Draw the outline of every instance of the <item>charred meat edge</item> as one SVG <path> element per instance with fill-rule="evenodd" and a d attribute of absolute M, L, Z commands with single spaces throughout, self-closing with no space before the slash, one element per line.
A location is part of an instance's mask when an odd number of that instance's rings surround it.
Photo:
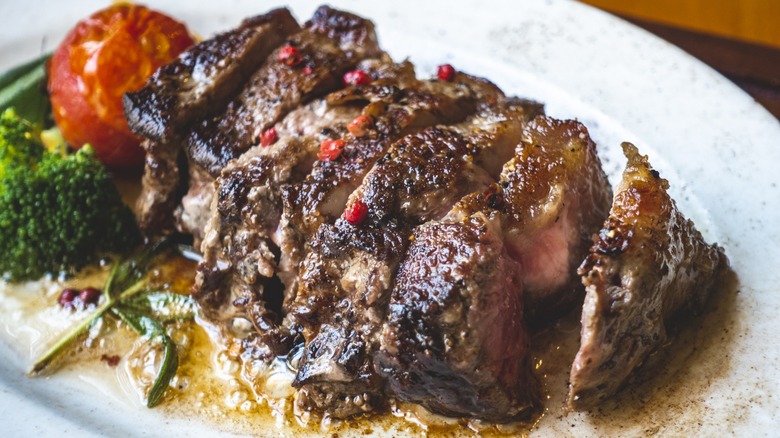
<path fill-rule="evenodd" d="M 299 389 L 296 400 L 300 409 L 319 411 L 338 418 L 381 408 L 385 402 L 382 379 L 374 372 L 372 358 L 377 346 L 377 337 L 386 313 L 388 300 L 396 269 L 408 245 L 408 238 L 413 228 L 423 222 L 442 217 L 460 197 L 474 189 L 492 184 L 500 171 L 500 165 L 491 172 L 485 169 L 484 164 L 494 162 L 496 156 L 509 158 L 519 137 L 526 114 L 522 107 L 508 104 L 508 108 L 486 110 L 463 124 L 448 128 L 430 128 L 399 140 L 376 164 L 350 198 L 349 205 L 362 201 L 368 208 L 368 216 L 363 223 L 354 226 L 341 217 L 334 224 L 321 227 L 303 264 L 304 272 L 296 301 L 292 307 L 293 315 L 303 328 L 307 344 L 293 385 Z"/>
<path fill-rule="evenodd" d="M 123 98 L 128 124 L 136 135 L 158 142 L 167 143 L 194 119 L 199 119 L 222 106 L 239 92 L 242 86 L 262 64 L 271 52 L 283 43 L 287 37 L 300 31 L 300 27 L 286 8 L 281 8 L 245 20 L 235 29 L 216 35 L 191 47 L 170 63 L 160 68 L 148 79 L 145 87 L 136 92 L 127 93 Z"/>
<path fill-rule="evenodd" d="M 495 104 L 495 85 L 460 72 L 451 82 L 437 81 L 412 81 L 399 87 L 385 85 L 378 81 L 360 94 L 348 89 L 330 96 L 329 100 L 336 104 L 373 94 L 372 101 L 362 113 L 373 120 L 374 127 L 364 136 L 347 142 L 338 160 L 316 162 L 311 174 L 302 182 L 282 187 L 283 213 L 275 239 L 282 250 L 279 275 L 285 286 L 285 309 L 294 300 L 302 271 L 300 264 L 306 251 L 306 244 L 314 239 L 314 235 L 323 223 L 332 223 L 343 212 L 350 194 L 359 186 L 366 174 L 378 159 L 384 155 L 391 144 L 405 135 L 433 125 L 459 123 L 476 112 L 481 105 Z"/>
<path fill-rule="evenodd" d="M 358 115 L 370 99 L 353 99 L 335 103 L 329 98 L 290 113 L 286 119 L 278 125 L 279 141 L 273 145 L 255 147 L 225 168 L 217 181 L 217 198 L 212 208 L 212 216 L 206 230 L 207 238 L 203 243 L 204 260 L 199 267 L 195 291 L 207 313 L 224 312 L 226 306 L 233 309 L 228 314 L 240 314 L 250 318 L 257 328 L 256 334 L 262 338 L 273 354 L 285 354 L 289 348 L 289 336 L 282 333 L 270 333 L 279 322 L 279 304 L 265 305 L 269 294 L 278 294 L 280 288 L 270 285 L 272 290 L 265 290 L 275 272 L 278 251 L 270 237 L 277 227 L 281 213 L 280 188 L 282 184 L 300 181 L 308 174 L 323 140 L 350 139 L 345 126 Z M 387 58 L 365 61 L 359 67 L 379 81 L 407 83 L 414 78 L 414 71 L 410 63 L 394 64 Z M 343 92 L 371 94 L 371 87 L 357 87 Z"/>
<path fill-rule="evenodd" d="M 636 147 L 624 142 L 622 146 L 628 162 L 615 196 L 610 214 L 579 271 L 587 291 L 581 318 L 581 345 L 571 369 L 568 406 L 576 410 L 585 410 L 596 406 L 619 389 L 634 370 L 651 354 L 667 342 L 669 324 L 680 313 L 689 314 L 700 310 L 709 297 L 720 271 L 729 263 L 721 247 L 706 243 L 691 221 L 683 216 L 667 192 L 669 185 L 649 164 L 646 156 L 640 155 Z"/>
<path fill-rule="evenodd" d="M 377 45 L 373 24 L 369 21 L 350 14 L 321 6 L 300 33 L 293 36 L 286 42 L 286 46 L 293 46 L 300 56 L 300 63 L 290 66 L 280 61 L 277 52 L 272 53 L 267 62 L 253 75 L 240 93 L 219 116 L 205 119 L 192 130 L 186 140 L 186 146 L 192 177 L 208 174 L 216 178 L 225 165 L 259 143 L 259 137 L 265 130 L 274 126 L 290 111 L 312 100 L 342 87 L 342 73 L 353 68 L 363 59 L 379 57 L 383 54 Z M 199 210 L 206 202 L 198 202 L 199 198 L 213 198 L 213 191 L 205 192 L 198 188 L 209 189 L 212 185 L 192 186 L 178 207 L 177 216 L 183 220 L 176 224 L 180 231 L 193 235 L 197 244 L 201 240 L 205 222 L 190 221 L 185 219 L 207 218 L 208 214 Z"/>
<path fill-rule="evenodd" d="M 276 9 L 268 13 L 244 20 L 238 28 L 218 35 L 195 45 L 181 54 L 176 60 L 157 70 L 147 82 L 146 86 L 137 92 L 127 94 L 122 98 L 130 130 L 139 137 L 146 152 L 146 160 L 141 194 L 135 206 L 140 226 L 148 234 L 153 235 L 173 229 L 172 213 L 187 186 L 186 172 L 181 169 L 187 164 L 182 154 L 182 140 L 191 124 L 213 111 L 217 111 L 238 93 L 242 85 L 274 49 L 290 36 L 301 29 L 287 9 Z"/>
<path fill-rule="evenodd" d="M 525 131 L 515 157 L 504 166 L 500 181 L 487 189 L 464 197 L 442 220 L 426 223 L 415 230 L 410 248 L 400 268 L 391 297 L 388 317 L 382 329 L 381 348 L 374 358 L 377 371 L 385 377 L 392 392 L 403 401 L 417 403 L 438 414 L 503 422 L 530 418 L 541 406 L 538 384 L 530 368 L 528 329 L 524 320 L 524 287 L 530 277 L 538 292 L 561 293 L 561 284 L 568 285 L 573 274 L 572 259 L 581 259 L 587 250 L 586 242 L 606 216 L 611 194 L 593 143 L 582 124 L 538 116 Z M 541 258 L 542 263 L 529 263 L 531 257 Z M 549 252 L 562 253 L 565 257 L 550 257 Z M 539 274 L 541 268 L 556 275 Z M 549 241 L 558 243 L 551 248 L 544 245 Z"/>
<path fill-rule="evenodd" d="M 363 59 L 380 57 L 383 53 L 377 43 L 373 24 L 369 21 L 351 14 L 323 6 L 317 10 L 311 20 L 305 23 L 302 31 L 290 37 L 284 45 L 294 47 L 301 58 L 296 65 L 288 65 L 279 60 L 279 49 L 273 52 L 262 66 L 252 75 L 236 98 L 229 102 L 225 111 L 194 126 L 186 140 L 186 147 L 192 165 L 200 166 L 215 177 L 230 160 L 238 157 L 251 147 L 259 143 L 259 135 L 265 130 L 272 127 L 291 110 L 311 100 L 343 87 L 342 74 L 352 69 Z"/>

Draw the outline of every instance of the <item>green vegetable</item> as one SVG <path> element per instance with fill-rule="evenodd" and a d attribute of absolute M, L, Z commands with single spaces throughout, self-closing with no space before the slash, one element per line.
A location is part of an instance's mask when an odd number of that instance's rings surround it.
<path fill-rule="evenodd" d="M 17 115 L 14 109 L 10 109 L 3 111 L 0 115 L 0 190 L 2 190 L 2 181 L 7 170 L 16 167 L 27 167 L 34 166 L 42 157 L 44 153 L 44 147 L 38 140 L 34 127 Z"/>
<path fill-rule="evenodd" d="M 152 342 L 158 342 L 162 345 L 163 351 L 162 365 L 147 395 L 147 407 L 151 408 L 157 405 L 160 401 L 171 380 L 175 376 L 178 365 L 178 354 L 174 343 L 167 334 L 160 323 L 148 316 L 142 314 L 130 309 L 121 307 L 114 307 L 111 311 L 118 316 L 129 326 Z"/>
<path fill-rule="evenodd" d="M 42 372 L 69 347 L 81 338 L 95 322 L 109 312 L 121 319 L 129 327 L 149 341 L 160 345 L 163 353 L 161 367 L 147 395 L 147 405 L 150 409 L 159 403 L 178 367 L 178 354 L 174 343 L 165 331 L 163 324 L 167 322 L 192 319 L 197 309 L 197 303 L 190 297 L 148 288 L 148 282 L 145 275 L 156 256 L 170 248 L 170 239 L 164 239 L 145 248 L 136 256 L 114 264 L 104 287 L 105 298 L 91 315 L 71 329 L 40 358 L 35 363 L 30 371 L 30 375 L 37 375 Z"/>
<path fill-rule="evenodd" d="M 149 315 L 153 316 L 156 320 L 163 323 L 180 320 L 185 320 L 193 318 L 197 309 L 197 304 L 191 297 L 174 293 L 166 292 L 153 292 L 137 297 L 125 303 L 130 307 Z"/>
<path fill-rule="evenodd" d="M 47 54 L 27 63 L 14 68 L 0 75 L 0 112 L 13 107 L 21 117 L 35 124 L 39 129 L 45 126 L 50 110 L 50 103 L 46 90 L 46 81 L 47 77 L 46 64 L 51 55 Z"/>
<path fill-rule="evenodd" d="M 97 260 L 102 253 L 126 252 L 141 240 L 132 212 L 123 203 L 107 171 L 96 158 L 93 150 L 86 146 L 74 154 L 66 155 L 45 151 L 32 127 L 16 116 L 13 110 L 8 110 L 0 116 L 0 252 L 0 274 L 12 281 L 35 280 L 48 273 L 71 273 Z"/>

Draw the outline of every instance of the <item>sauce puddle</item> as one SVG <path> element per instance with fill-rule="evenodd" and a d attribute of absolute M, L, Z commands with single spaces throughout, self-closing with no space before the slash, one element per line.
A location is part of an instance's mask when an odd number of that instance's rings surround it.
<path fill-rule="evenodd" d="M 579 313 L 575 310 L 548 328 L 533 335 L 533 366 L 543 385 L 544 411 L 534 424 L 488 425 L 437 416 L 418 407 L 392 402 L 390 413 L 365 416 L 342 422 L 296 415 L 293 411 L 293 390 L 290 384 L 294 375 L 282 357 L 269 364 L 248 358 L 234 345 L 216 335 L 217 330 L 202 321 L 173 323 L 167 328 L 179 351 L 179 368 L 158 409 L 175 418 L 198 418 L 207 429 L 214 428 L 229 433 L 259 436 L 362 436 L 376 434 L 391 436 L 525 436 L 537 429 L 540 433 L 571 434 L 578 430 L 575 426 L 586 424 L 619 433 L 622 429 L 611 425 L 653 420 L 646 430 L 660 430 L 654 423 L 670 414 L 657 416 L 674 404 L 673 412 L 691 414 L 689 405 L 673 400 L 691 396 L 688 391 L 672 390 L 691 374 L 684 370 L 690 363 L 709 366 L 708 377 L 728 372 L 728 361 L 715 363 L 705 358 L 730 343 L 707 333 L 726 333 L 735 320 L 732 310 L 736 283 L 733 279 L 717 295 L 710 309 L 693 327 L 682 330 L 675 344 L 657 355 L 665 363 L 652 371 L 653 377 L 633 383 L 634 387 L 620 394 L 594 413 L 568 413 L 562 408 L 566 393 L 569 368 L 579 345 Z M 91 386 L 104 396 L 145 411 L 144 392 L 153 378 L 159 358 L 136 334 L 112 319 L 106 318 L 91 329 L 90 335 L 53 367 L 55 373 L 59 367 Z M 63 288 L 98 287 L 104 283 L 108 268 L 94 269 L 68 281 L 43 280 L 19 285 L 0 284 L 0 328 L 7 344 L 30 365 L 59 334 L 88 315 L 92 309 L 71 311 L 57 306 L 57 297 Z M 187 294 L 194 278 L 195 262 L 181 258 L 173 258 L 158 268 L 158 275 L 171 291 Z M 696 387 L 694 392 L 706 392 L 706 385 Z"/>

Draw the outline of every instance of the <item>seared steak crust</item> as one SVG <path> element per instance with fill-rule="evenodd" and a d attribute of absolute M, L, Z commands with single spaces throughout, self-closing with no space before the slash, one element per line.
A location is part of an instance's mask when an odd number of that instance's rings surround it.
<path fill-rule="evenodd" d="M 280 8 L 261 15 L 244 20 L 237 28 L 217 35 L 196 45 L 182 53 L 177 59 L 157 70 L 149 79 L 146 86 L 137 92 L 127 93 L 123 99 L 128 124 L 136 135 L 161 143 L 168 143 L 193 121 L 199 119 L 221 107 L 238 93 L 242 86 L 261 65 L 272 51 L 283 43 L 289 36 L 298 32 L 301 28 L 286 8 Z"/>
<path fill-rule="evenodd" d="M 310 21 L 305 24 L 303 30 L 289 38 L 287 44 L 295 47 L 301 55 L 301 64 L 291 67 L 278 60 L 278 48 L 252 76 L 236 99 L 230 102 L 222 113 L 199 123 L 188 136 L 186 144 L 191 162 L 203 168 L 216 177 L 226 164 L 259 142 L 259 135 L 279 121 L 284 115 L 301 104 L 326 94 L 342 86 L 342 74 L 356 66 L 362 59 L 379 57 L 382 53 L 376 42 L 373 25 L 370 21 L 326 7 L 321 7 Z"/>
<path fill-rule="evenodd" d="M 331 107 L 322 99 L 294 111 L 278 126 L 279 140 L 271 146 L 256 146 L 226 167 L 215 183 L 216 189 L 204 240 L 201 247 L 204 257 L 198 268 L 194 293 L 209 318 L 214 321 L 223 321 L 239 316 L 248 317 L 266 332 L 281 318 L 267 311 L 264 305 L 264 284 L 275 273 L 277 252 L 269 237 L 276 228 L 281 214 L 280 186 L 284 183 L 301 180 L 308 172 L 322 141 L 336 138 L 346 133 L 345 125 L 359 113 L 359 107 L 352 105 Z M 273 354 L 283 354 L 287 352 L 271 348 Z M 279 342 L 273 341 L 270 346 L 284 348 Z"/>
<path fill-rule="evenodd" d="M 530 370 L 524 311 L 530 301 L 524 297 L 530 283 L 538 294 L 561 294 L 561 285 L 570 285 L 571 253 L 585 254 L 589 234 L 585 229 L 595 230 L 606 213 L 609 203 L 609 188 L 594 147 L 582 125 L 538 116 L 525 131 L 514 158 L 504 165 L 499 183 L 465 197 L 442 220 L 426 223 L 416 229 L 390 298 L 389 313 L 381 334 L 381 348 L 374 358 L 378 372 L 385 376 L 394 394 L 403 400 L 418 403 L 437 413 L 503 422 L 529 416 L 539 405 L 537 384 Z M 556 242 L 553 251 L 564 254 L 562 258 L 546 258 L 548 240 Z M 572 206 L 580 215 L 566 213 L 566 206 Z M 531 257 L 543 257 L 544 263 L 532 263 Z M 556 275 L 545 275 L 536 269 L 549 270 Z"/>
<path fill-rule="evenodd" d="M 588 256 L 578 270 L 587 291 L 582 316 L 581 346 L 571 370 L 568 405 L 573 409 L 588 409 L 617 391 L 635 368 L 667 341 L 667 326 L 674 317 L 682 312 L 694 312 L 702 307 L 710 295 L 719 272 L 728 262 L 721 247 L 707 244 L 691 222 L 682 215 L 667 192 L 669 183 L 660 177 L 633 145 L 624 142 L 623 147 L 628 163 L 615 196 L 609 218 L 596 238 Z"/>
<path fill-rule="evenodd" d="M 247 19 L 237 28 L 197 44 L 183 53 L 171 63 L 162 67 L 147 81 L 147 85 L 139 91 L 125 95 L 123 101 L 129 127 L 138 136 L 145 140 L 141 143 L 147 154 L 141 194 L 136 207 L 139 224 L 147 234 L 157 234 L 172 228 L 172 213 L 186 187 L 186 172 L 182 172 L 182 139 L 191 125 L 207 115 L 224 107 L 228 100 L 232 99 L 251 74 L 263 63 L 267 56 L 287 38 L 301 29 L 287 9 L 277 9 L 262 15 Z"/>
<path fill-rule="evenodd" d="M 299 278 L 303 271 L 299 266 L 303 257 L 306 242 L 311 242 L 322 224 L 331 223 L 343 212 L 349 196 L 360 184 L 366 174 L 392 143 L 404 135 L 435 124 L 448 124 L 461 122 L 480 108 L 494 106 L 505 97 L 493 83 L 459 72 L 452 82 L 411 80 L 396 87 L 389 87 L 381 80 L 375 80 L 370 87 L 348 89 L 328 96 L 332 103 L 370 98 L 373 102 L 362 112 L 374 119 L 374 127 L 367 135 L 346 144 L 340 159 L 332 161 L 318 161 L 309 176 L 301 183 L 289 185 L 283 189 L 283 213 L 279 229 L 278 243 L 282 251 L 280 276 L 287 288 L 286 303 L 292 301 L 298 288 Z M 528 114 L 534 114 L 542 108 L 523 102 L 522 109 L 533 108 Z M 503 156 L 496 154 L 494 159 L 500 161 Z M 496 166 L 486 166 L 491 172 Z"/>
<path fill-rule="evenodd" d="M 358 201 L 368 206 L 368 217 L 361 223 L 354 226 L 341 217 L 333 225 L 325 224 L 321 226 L 301 267 L 302 271 L 297 295 L 289 310 L 303 329 L 307 349 L 293 384 L 299 390 L 296 402 L 301 409 L 320 411 L 339 418 L 376 409 L 383 405 L 385 398 L 382 384 L 371 365 L 397 267 L 409 243 L 408 237 L 414 227 L 429 220 L 440 218 L 463 195 L 475 189 L 487 187 L 497 177 L 482 166 L 484 157 L 495 154 L 508 157 L 519 139 L 527 115 L 523 108 L 508 104 L 500 97 L 498 107 L 487 110 L 458 126 L 430 128 L 405 137 L 397 142 L 377 161 L 360 186 L 350 197 L 348 209 Z M 322 397 L 327 391 L 336 392 L 338 399 Z M 467 138 L 481 138 L 482 143 L 470 143 Z M 349 361 L 344 360 L 344 352 L 349 352 Z"/>
<path fill-rule="evenodd" d="M 249 317 L 263 333 L 276 326 L 281 318 L 277 303 L 272 305 L 277 309 L 271 310 L 264 304 L 265 286 L 276 271 L 279 252 L 271 237 L 278 225 L 282 206 L 280 197 L 282 184 L 300 182 L 309 172 L 323 140 L 353 139 L 346 129 L 347 124 L 361 113 L 361 106 L 366 105 L 367 99 L 318 100 L 318 101 L 293 111 L 276 127 L 280 140 L 270 147 L 256 146 L 226 167 L 216 182 L 217 192 L 202 249 L 205 258 L 199 267 L 195 290 L 206 311 L 213 316 L 221 312 L 231 317 L 249 312 Z M 388 58 L 363 62 L 360 66 L 363 71 L 389 84 L 399 84 L 414 80 L 414 71 L 409 63 L 393 64 Z M 287 352 L 271 348 L 275 354 L 283 354 Z M 274 346 L 285 347 L 278 342 L 272 342 Z M 286 338 L 290 336 L 273 334 Z"/>
<path fill-rule="evenodd" d="M 141 224 L 150 235 L 170 230 L 172 213 L 187 190 L 187 178 L 182 171 L 180 151 L 183 145 L 190 178 L 215 177 L 230 160 L 238 157 L 258 142 L 259 134 L 281 120 L 288 112 L 309 101 L 341 87 L 341 75 L 363 59 L 381 56 L 371 21 L 323 5 L 301 31 L 287 11 L 283 9 L 247 20 L 238 28 L 197 45 L 172 64 L 163 67 L 144 89 L 127 97 L 125 101 L 132 129 L 147 138 L 144 144 L 148 152 L 143 191 L 137 207 Z M 197 244 L 202 237 L 201 231 L 205 225 L 201 199 L 209 199 L 213 194 L 200 192 L 209 188 L 208 183 L 191 186 L 177 214 L 179 231 L 194 235 Z M 302 58 L 301 64 L 290 67 L 278 60 L 278 47 L 285 43 L 296 47 Z M 194 84 L 182 88 L 181 84 Z"/>
<path fill-rule="evenodd" d="M 260 69 L 255 72 L 235 99 L 229 102 L 224 112 L 202 121 L 189 134 L 186 140 L 187 154 L 189 158 L 191 178 L 206 173 L 215 178 L 229 161 L 237 158 L 253 146 L 258 145 L 261 133 L 277 124 L 288 113 L 306 102 L 342 87 L 342 73 L 355 67 L 361 60 L 383 55 L 376 42 L 373 25 L 370 21 L 326 7 L 320 7 L 311 21 L 304 26 L 304 30 L 291 37 L 285 44 L 294 46 L 301 56 L 301 63 L 295 66 L 284 65 L 278 58 L 279 49 L 273 52 Z M 184 218 L 207 218 L 208 214 L 198 209 L 203 205 L 196 199 L 214 195 L 201 193 L 198 189 L 209 186 L 190 187 L 181 204 L 177 217 Z M 177 223 L 177 228 L 185 233 L 194 235 L 196 243 L 200 242 L 206 223 L 202 221 L 183 221 Z M 187 207 L 195 207 L 191 212 Z M 328 28 L 332 24 L 337 28 Z"/>
<path fill-rule="evenodd" d="M 399 270 L 381 342 L 383 347 L 374 357 L 377 371 L 388 379 L 389 387 L 400 399 L 421 404 L 433 412 L 456 417 L 473 417 L 491 421 L 507 421 L 533 412 L 538 402 L 538 386 L 530 371 L 529 340 L 523 321 L 521 268 L 508 254 L 504 246 L 500 219 L 477 214 L 462 222 L 435 222 L 419 227 L 413 235 L 413 242 Z"/>

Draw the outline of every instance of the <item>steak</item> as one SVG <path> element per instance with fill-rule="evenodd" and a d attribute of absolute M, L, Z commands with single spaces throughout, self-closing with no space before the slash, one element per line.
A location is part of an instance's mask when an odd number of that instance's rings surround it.
<path fill-rule="evenodd" d="M 384 154 L 392 143 L 407 134 L 433 125 L 457 123 L 474 114 L 481 105 L 494 104 L 500 92 L 494 85 L 484 80 L 460 73 L 452 82 L 410 80 L 391 87 L 380 80 L 374 81 L 372 86 L 349 90 L 331 95 L 328 99 L 335 103 L 357 99 L 368 99 L 372 101 L 363 112 L 373 120 L 373 127 L 365 135 L 348 142 L 338 160 L 316 162 L 313 170 L 304 181 L 283 187 L 283 213 L 276 239 L 281 249 L 280 277 L 287 289 L 285 300 L 288 303 L 294 300 L 301 272 L 300 265 L 305 249 L 305 243 L 311 241 L 322 224 L 331 223 L 343 212 L 349 196 L 358 186 L 377 160 Z"/>
<path fill-rule="evenodd" d="M 242 86 L 262 64 L 271 52 L 279 46 L 291 35 L 300 31 L 300 27 L 286 8 L 280 8 L 245 20 L 235 29 L 219 34 L 195 45 L 181 54 L 177 59 L 157 70 L 148 80 L 146 86 L 137 92 L 127 93 L 123 98 L 128 123 L 136 135 L 161 143 L 168 143 L 180 134 L 192 121 L 203 117 L 223 106 L 239 92 Z"/>
<path fill-rule="evenodd" d="M 176 206 L 182 186 L 180 164 L 183 139 L 192 123 L 220 109 L 237 94 L 250 75 L 260 67 L 270 53 L 291 35 L 299 31 L 300 27 L 287 9 L 276 9 L 268 13 L 244 20 L 239 27 L 199 43 L 182 53 L 177 59 L 156 71 L 141 90 L 124 95 L 123 101 L 129 127 L 136 136 L 143 139 L 142 145 L 147 153 L 142 192 L 136 207 L 139 223 L 148 234 L 154 234 L 160 230 L 172 228 L 172 213 Z"/>
<path fill-rule="evenodd" d="M 339 418 L 380 408 L 386 403 L 382 380 L 374 371 L 372 361 L 397 267 L 406 251 L 412 229 L 419 224 L 442 217 L 459 198 L 477 188 L 486 187 L 494 181 L 500 169 L 491 174 L 483 163 L 493 163 L 496 156 L 509 158 L 530 115 L 523 107 L 497 93 L 493 98 L 495 106 L 483 110 L 458 126 L 429 128 L 417 133 L 408 135 L 392 145 L 387 154 L 378 160 L 348 201 L 348 211 L 358 202 L 367 207 L 368 215 L 362 223 L 354 224 L 342 217 L 333 224 L 322 224 L 303 262 L 298 291 L 290 310 L 297 323 L 302 327 L 306 345 L 293 385 L 299 389 L 295 403 L 304 411 L 318 411 Z"/>
<path fill-rule="evenodd" d="M 503 195 L 514 225 L 507 242 L 510 253 L 523 267 L 523 281 L 526 321 L 534 327 L 548 323 L 583 300 L 584 290 L 576 273 L 577 267 L 590 248 L 592 235 L 597 232 L 609 212 L 612 192 L 593 143 L 585 126 L 576 122 L 539 117 L 525 133 L 516 170 L 508 175 L 508 180 L 504 182 Z"/>
<path fill-rule="evenodd" d="M 195 45 L 157 71 L 142 89 L 123 97 L 129 125 L 147 152 L 142 192 L 137 205 L 139 221 L 147 236 L 178 231 L 190 235 L 203 254 L 193 290 L 205 320 L 214 324 L 252 367 L 285 358 L 294 373 L 294 411 L 339 419 L 387 408 L 391 399 L 418 404 L 433 413 L 500 423 L 530 419 L 542 408 L 540 385 L 531 368 L 529 352 L 534 329 L 549 323 L 584 299 L 581 346 L 571 370 L 569 408 L 586 410 L 619 389 L 633 370 L 666 341 L 668 327 L 675 316 L 705 303 L 719 269 L 729 263 L 720 247 L 707 244 L 666 193 L 668 186 L 630 144 L 623 145 L 629 164 L 614 201 L 593 142 L 582 124 L 545 117 L 539 103 L 508 97 L 491 82 L 446 68 L 437 79 L 418 80 L 411 62 L 396 63 L 380 49 L 371 21 L 324 5 L 301 27 L 285 8 L 244 20 L 238 27 Z"/>
<path fill-rule="evenodd" d="M 700 309 L 709 298 L 719 272 L 729 264 L 721 247 L 707 244 L 690 220 L 684 218 L 667 192 L 669 183 L 655 171 L 633 145 L 625 142 L 622 146 L 628 161 L 622 180 L 616 191 L 610 214 L 578 272 L 587 291 L 582 313 L 581 345 L 571 369 L 568 404 L 571 409 L 589 409 L 617 391 L 631 374 L 649 355 L 668 342 L 668 326 L 675 316 Z"/>
<path fill-rule="evenodd" d="M 230 160 L 237 158 L 257 143 L 260 133 L 276 124 L 291 110 L 342 86 L 341 76 L 364 59 L 381 56 L 372 22 L 322 5 L 301 30 L 285 9 L 247 20 L 237 29 L 196 45 L 173 63 L 160 69 L 145 88 L 125 99 L 131 129 L 145 138 L 144 145 L 147 149 L 147 163 L 142 194 L 137 207 L 141 223 L 149 235 L 170 229 L 173 216 L 180 220 L 175 224 L 179 231 L 194 235 L 198 247 L 208 214 L 201 209 L 213 195 L 207 176 L 213 180 Z M 301 57 L 299 65 L 289 66 L 279 60 L 282 43 L 295 47 Z M 184 162 L 190 169 L 185 177 L 182 170 Z M 196 84 L 191 88 L 179 89 L 185 83 Z M 191 179 L 199 184 L 187 184 Z"/>
<path fill-rule="evenodd" d="M 359 115 L 367 100 L 354 99 L 328 103 L 333 99 L 320 99 L 290 113 L 276 128 L 279 141 L 270 146 L 256 146 L 228 165 L 222 172 L 216 183 L 216 201 L 211 210 L 211 218 L 206 228 L 206 237 L 201 248 L 204 254 L 203 262 L 199 265 L 195 288 L 195 295 L 213 319 L 224 320 L 243 314 L 265 331 L 277 325 L 280 319 L 278 305 L 272 305 L 273 311 L 264 304 L 265 287 L 276 272 L 278 249 L 270 238 L 278 226 L 281 213 L 281 185 L 301 181 L 310 171 L 323 141 L 349 137 L 345 126 Z M 403 83 L 414 79 L 414 71 L 410 64 L 394 64 L 388 58 L 361 63 L 360 70 L 390 83 Z M 278 342 L 279 336 L 269 337 L 262 335 L 269 341 L 268 345 L 274 354 L 284 354 L 286 343 Z M 224 313 L 215 319 L 216 313 Z"/>
<path fill-rule="evenodd" d="M 226 109 L 218 115 L 204 120 L 192 129 L 185 142 L 189 159 L 191 178 L 202 170 L 216 178 L 221 170 L 231 160 L 237 158 L 251 147 L 259 143 L 260 134 L 272 127 L 290 111 L 307 102 L 342 87 L 342 74 L 354 68 L 362 59 L 382 57 L 383 53 L 378 46 L 373 24 L 369 21 L 348 13 L 323 6 L 318 8 L 311 20 L 306 23 L 302 31 L 294 35 L 286 42 L 286 46 L 293 46 L 300 55 L 300 64 L 289 66 L 279 60 L 280 49 L 272 53 L 266 62 L 253 74 L 237 97 L 228 104 Z M 209 186 L 191 186 L 189 191 L 184 197 L 178 217 L 196 218 L 209 217 L 204 212 L 185 210 L 189 206 L 198 206 L 202 203 L 188 201 L 193 198 L 213 196 L 201 193 L 197 188 Z M 192 223 L 179 222 L 178 227 L 180 231 L 194 235 L 196 243 L 200 241 L 202 230 L 206 227 L 206 222 Z M 184 228 L 185 224 L 194 228 Z"/>
<path fill-rule="evenodd" d="M 215 116 L 204 120 L 194 127 L 186 140 L 186 145 L 191 162 L 207 171 L 215 178 L 230 160 L 238 157 L 252 146 L 257 144 L 261 133 L 275 124 L 290 111 L 302 104 L 342 87 L 342 74 L 354 68 L 362 59 L 380 57 L 382 53 L 377 43 L 373 25 L 370 21 L 324 6 L 318 9 L 310 21 L 305 24 L 302 31 L 290 37 L 285 45 L 295 47 L 301 56 L 300 63 L 295 66 L 289 66 L 279 60 L 279 49 L 273 52 L 266 61 L 252 76 L 235 99 L 228 103 L 227 108 Z"/>
<path fill-rule="evenodd" d="M 417 403 L 436 413 L 501 422 L 526 418 L 540 407 L 538 385 L 530 370 L 529 339 L 524 314 L 529 305 L 538 303 L 523 296 L 531 289 L 537 294 L 574 294 L 569 288 L 573 274 L 572 260 L 587 253 L 587 245 L 582 245 L 607 214 L 611 191 L 592 142 L 583 126 L 576 122 L 537 117 L 525 131 L 514 158 L 505 164 L 499 183 L 463 198 L 443 219 L 429 222 L 416 228 L 390 297 L 389 314 L 382 330 L 380 351 L 375 357 L 376 370 L 386 378 L 393 393 L 402 400 Z"/>

